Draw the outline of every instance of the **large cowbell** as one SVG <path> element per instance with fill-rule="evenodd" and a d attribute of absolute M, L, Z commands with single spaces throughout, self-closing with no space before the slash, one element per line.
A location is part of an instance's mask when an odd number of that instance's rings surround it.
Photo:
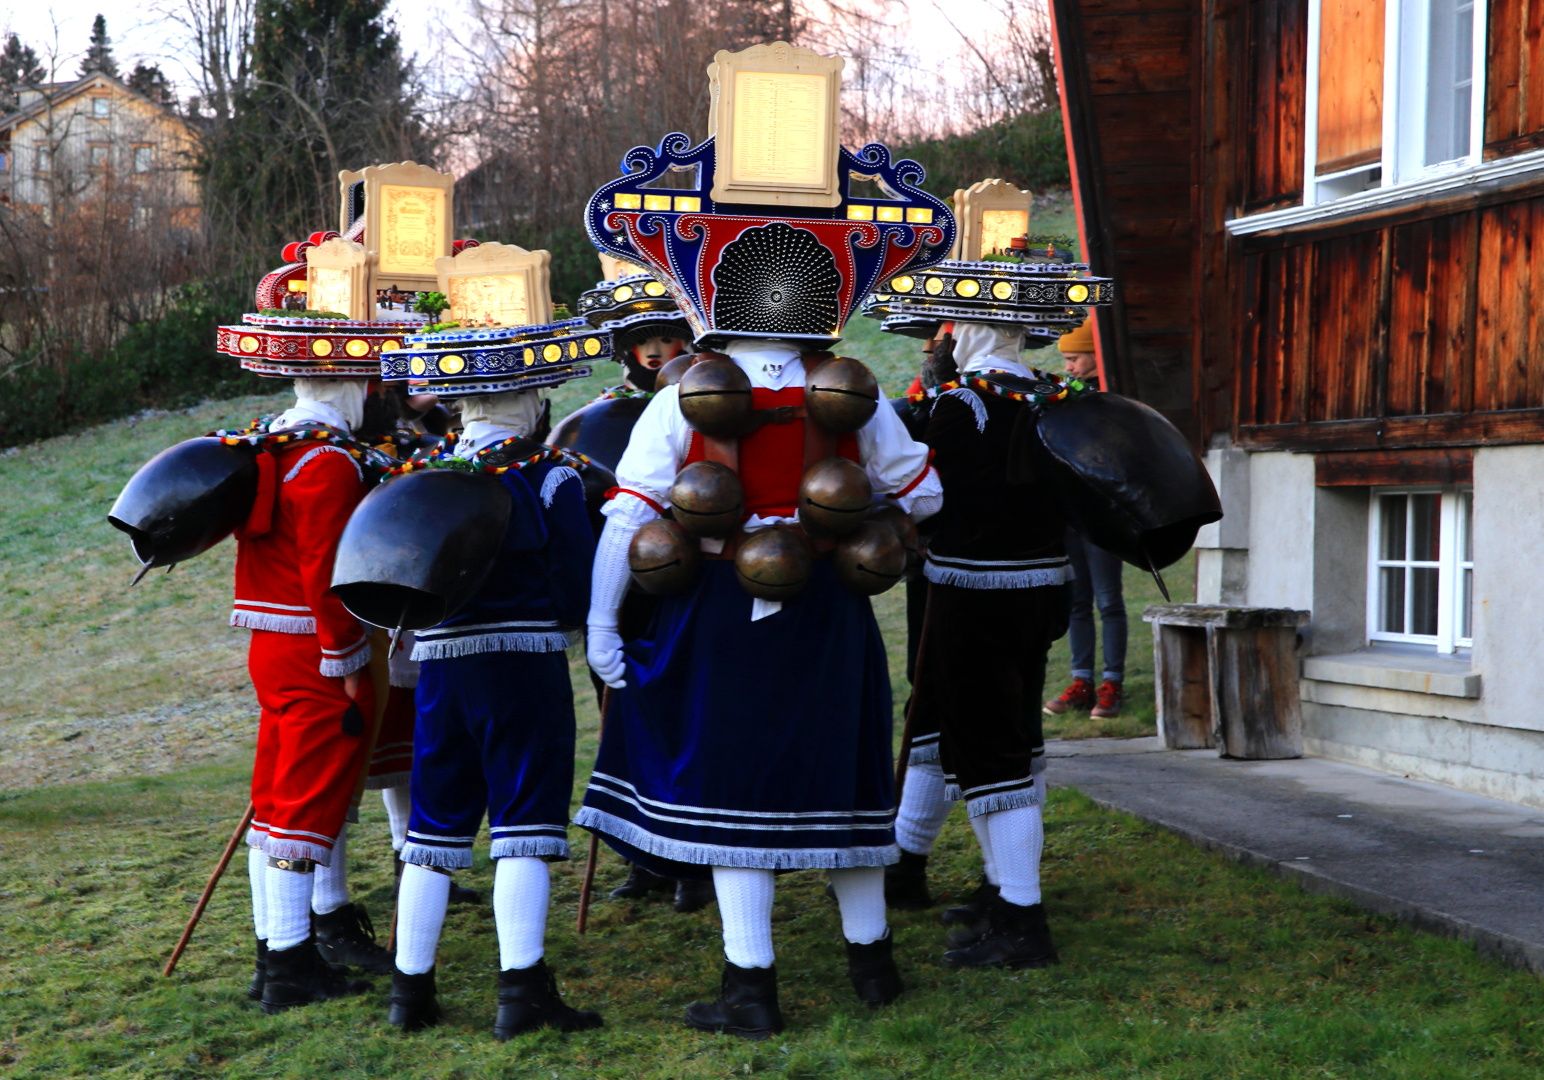
<path fill-rule="evenodd" d="M 409 473 L 377 488 L 358 505 L 342 535 L 335 561 L 332 587 L 347 609 L 362 621 L 386 628 L 424 629 L 444 622 L 471 598 L 491 570 L 510 518 L 512 502 L 502 483 L 492 475 L 448 469 L 434 469 Z"/>
<path fill-rule="evenodd" d="M 229 446 L 216 436 L 190 439 L 161 451 L 134 474 L 118 497 L 108 515 L 108 522 L 129 535 L 134 552 L 143 565 L 139 577 L 153 567 L 170 566 L 197 556 L 225 539 L 250 516 L 258 487 L 259 471 L 256 448 L 244 443 Z"/>
<path fill-rule="evenodd" d="M 1095 393 L 1076 398 L 1047 409 L 1036 426 L 1039 443 L 1056 463 L 1050 469 L 1068 519 L 1089 541 L 1141 569 L 1155 572 L 1176 562 L 1191 548 L 1199 528 L 1223 517 L 1218 494 L 1202 462 L 1181 431 L 1151 407 L 1114 393 Z"/>
<path fill-rule="evenodd" d="M 590 403 L 559 421 L 548 440 L 550 445 L 580 453 L 614 472 L 627 446 L 634 426 L 652 398 L 641 396 L 610 398 Z"/>

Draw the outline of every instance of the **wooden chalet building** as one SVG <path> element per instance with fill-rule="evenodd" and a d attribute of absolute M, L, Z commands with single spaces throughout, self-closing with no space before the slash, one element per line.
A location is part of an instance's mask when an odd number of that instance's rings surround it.
<path fill-rule="evenodd" d="M 1199 541 L 1198 600 L 1307 609 L 1301 692 L 1309 752 L 1544 807 L 1544 1 L 1531 0 L 1051 0 L 1057 58 L 1085 250 L 1096 272 L 1115 275 L 1121 299 L 1096 328 L 1106 385 L 1163 409 L 1205 449 L 1228 514 Z"/>

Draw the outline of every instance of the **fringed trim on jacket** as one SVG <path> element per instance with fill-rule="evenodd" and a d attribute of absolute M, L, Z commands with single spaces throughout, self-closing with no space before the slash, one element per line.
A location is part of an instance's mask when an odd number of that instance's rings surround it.
<path fill-rule="evenodd" d="M 573 641 L 573 635 L 559 628 L 555 621 L 527 622 L 514 621 L 501 623 L 475 624 L 419 631 L 410 658 L 415 661 L 436 660 L 492 652 L 515 652 L 540 653 L 565 651 Z"/>
<path fill-rule="evenodd" d="M 934 583 L 972 589 L 1016 589 L 1060 585 L 1072 580 L 1073 574 L 1065 555 L 1050 559 L 1020 560 L 972 560 L 928 553 L 923 570 L 925 579 Z"/>
<path fill-rule="evenodd" d="M 316 634 L 316 621 L 312 615 L 283 614 L 273 612 L 255 611 L 237 606 L 233 611 L 230 620 L 230 626 L 250 629 L 291 634 Z"/>

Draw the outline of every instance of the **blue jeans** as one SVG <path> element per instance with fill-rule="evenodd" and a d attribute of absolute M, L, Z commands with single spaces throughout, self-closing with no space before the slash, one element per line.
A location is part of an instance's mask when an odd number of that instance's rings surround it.
<path fill-rule="evenodd" d="M 1118 682 L 1123 679 L 1128 633 L 1128 622 L 1122 590 L 1123 563 L 1118 557 L 1084 540 L 1080 534 L 1069 528 L 1066 535 L 1066 545 L 1070 561 L 1076 575 L 1072 585 L 1072 601 L 1069 635 L 1072 658 L 1072 677 L 1093 680 L 1096 646 L 1093 612 L 1096 602 L 1103 629 L 1104 661 L 1103 679 Z"/>

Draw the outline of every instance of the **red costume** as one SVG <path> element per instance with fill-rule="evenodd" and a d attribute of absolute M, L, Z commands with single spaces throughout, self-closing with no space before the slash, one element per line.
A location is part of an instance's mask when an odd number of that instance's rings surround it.
<path fill-rule="evenodd" d="M 365 667 L 371 656 L 365 628 L 328 589 L 340 534 L 366 490 L 362 471 L 348 451 L 331 444 L 299 440 L 259 455 L 261 478 L 253 513 L 237 533 L 236 596 L 231 624 L 253 629 L 248 668 L 262 708 L 252 786 L 255 816 L 248 842 L 273 857 L 311 859 L 328 866 L 365 760 L 370 722 L 375 712 L 375 693 L 370 678 L 362 678 L 352 699 L 345 693 L 343 677 Z"/>

